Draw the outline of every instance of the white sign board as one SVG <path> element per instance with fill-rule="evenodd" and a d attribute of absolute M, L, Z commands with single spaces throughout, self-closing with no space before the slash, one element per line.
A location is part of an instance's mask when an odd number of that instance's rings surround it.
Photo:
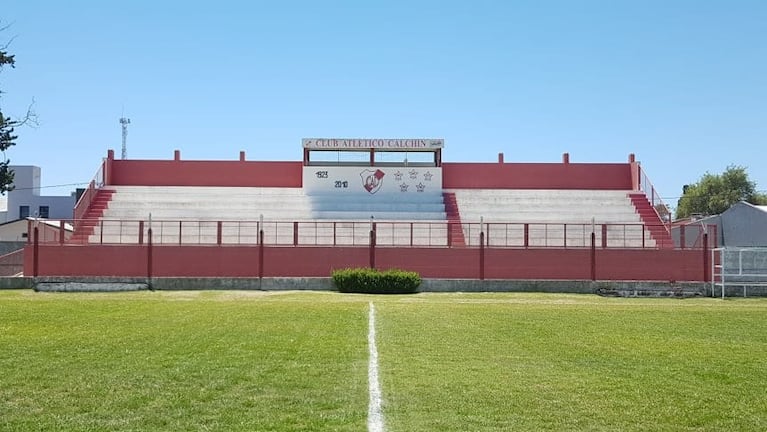
<path fill-rule="evenodd" d="M 392 194 L 442 193 L 442 169 L 438 167 L 372 167 L 366 166 L 344 167 L 334 167 L 304 166 L 303 171 L 303 188 L 308 194 L 317 193 L 352 193 L 369 195 Z"/>
<path fill-rule="evenodd" d="M 408 150 L 423 150 L 440 149 L 444 147 L 444 139 L 352 139 L 330 138 L 305 138 L 301 140 L 303 148 L 317 150 L 356 150 L 374 149 L 397 150 L 407 151 Z"/>

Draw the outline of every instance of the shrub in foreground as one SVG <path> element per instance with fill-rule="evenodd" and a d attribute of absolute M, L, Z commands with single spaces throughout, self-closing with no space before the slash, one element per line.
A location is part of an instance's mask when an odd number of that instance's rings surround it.
<path fill-rule="evenodd" d="M 420 274 L 414 272 L 392 269 L 384 271 L 379 271 L 375 269 L 365 268 L 351 268 L 349 269 L 334 270 L 332 276 L 333 281 L 338 290 L 343 293 L 393 294 L 400 294 L 415 293 L 421 282 Z"/>

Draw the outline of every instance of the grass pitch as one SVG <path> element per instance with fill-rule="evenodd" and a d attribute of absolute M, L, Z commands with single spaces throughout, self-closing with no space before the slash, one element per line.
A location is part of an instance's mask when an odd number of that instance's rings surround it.
<path fill-rule="evenodd" d="M 506 294 L 423 294 L 408 296 L 369 296 L 328 293 L 180 292 L 88 294 L 45 294 L 26 291 L 0 291 L 0 430 L 159 430 L 239 430 L 246 431 L 341 430 L 358 431 L 366 429 L 368 394 L 367 302 L 376 303 L 378 346 L 385 427 L 387 431 L 613 430 L 767 430 L 767 299 L 730 300 L 702 299 L 608 299 L 584 295 Z"/>

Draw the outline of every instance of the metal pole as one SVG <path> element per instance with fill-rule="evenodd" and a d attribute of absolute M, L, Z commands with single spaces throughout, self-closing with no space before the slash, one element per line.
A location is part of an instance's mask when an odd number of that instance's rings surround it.
<path fill-rule="evenodd" d="M 480 280 L 485 280 L 485 233 L 481 231 L 480 234 L 480 241 L 479 268 Z"/>
<path fill-rule="evenodd" d="M 591 270 L 591 277 L 592 281 L 596 281 L 596 255 L 595 257 L 596 249 L 596 243 L 595 234 L 593 231 L 591 234 L 591 254 L 590 258 Z"/>
<path fill-rule="evenodd" d="M 375 254 L 376 238 L 375 225 L 373 221 L 375 217 L 371 216 L 370 220 L 369 243 L 369 266 L 371 269 L 375 269 Z"/>
<path fill-rule="evenodd" d="M 151 223 L 151 217 L 150 222 L 147 234 L 148 245 L 147 262 L 147 277 L 149 286 L 151 287 L 151 282 L 153 274 L 153 241 Z"/>
<path fill-rule="evenodd" d="M 33 235 L 33 277 L 37 278 L 39 267 L 39 228 L 35 225 Z"/>

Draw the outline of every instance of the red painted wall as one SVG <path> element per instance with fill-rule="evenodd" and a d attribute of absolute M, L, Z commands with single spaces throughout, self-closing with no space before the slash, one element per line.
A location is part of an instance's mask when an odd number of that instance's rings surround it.
<path fill-rule="evenodd" d="M 171 160 L 117 160 L 108 158 L 105 164 L 105 183 L 110 185 L 183 186 L 218 186 L 285 187 L 301 187 L 303 163 L 299 161 L 197 161 Z M 637 187 L 637 165 L 629 163 L 443 163 L 443 187 L 450 189 L 458 188 L 557 189 L 599 189 L 632 190 Z"/>
<path fill-rule="evenodd" d="M 369 247 L 287 247 L 265 247 L 264 252 L 264 277 L 279 277 L 283 276 L 296 277 L 328 277 L 334 269 L 340 269 L 350 267 L 369 267 Z"/>
<path fill-rule="evenodd" d="M 475 188 L 494 189 L 498 188 L 515 189 L 567 189 L 632 190 L 632 175 L 630 163 L 597 164 L 585 163 L 473 163 L 442 163 L 443 187 L 447 189 L 468 189 Z"/>
<path fill-rule="evenodd" d="M 180 274 L 196 277 L 258 277 L 258 247 L 244 247 L 190 246 L 154 246 L 153 251 L 153 276 L 162 277 L 176 276 Z M 142 275 L 146 276 L 146 263 Z"/>
<path fill-rule="evenodd" d="M 395 268 L 419 272 L 422 277 L 429 278 L 462 279 L 476 279 L 480 278 L 479 259 L 479 250 L 472 248 L 376 248 L 376 268 L 383 269 Z"/>
<path fill-rule="evenodd" d="M 648 280 L 671 281 L 704 281 L 704 274 L 710 274 L 710 268 L 704 268 L 704 255 L 709 250 L 678 250 L 668 249 L 650 250 L 596 249 L 597 280 Z"/>
<path fill-rule="evenodd" d="M 295 162 L 273 161 L 231 161 L 137 160 L 110 160 L 108 165 L 107 185 L 176 186 L 213 186 L 242 187 L 302 187 L 302 164 L 299 160 Z"/>
<path fill-rule="evenodd" d="M 702 281 L 704 277 L 704 256 L 701 250 L 648 250 L 596 249 L 596 280 Z M 146 277 L 148 246 L 127 245 L 105 246 L 39 245 L 39 276 L 123 276 Z M 200 277 L 258 277 L 259 247 L 250 246 L 154 246 L 153 251 L 153 276 Z M 591 251 L 587 249 L 512 249 L 486 248 L 485 253 L 485 279 L 534 279 L 591 280 Z M 363 247 L 265 247 L 263 277 L 327 277 L 335 269 L 350 267 L 366 267 L 369 262 L 369 248 Z M 390 248 L 382 247 L 375 250 L 376 267 L 381 269 L 396 268 L 416 271 L 426 278 L 455 278 L 478 279 L 480 275 L 480 250 L 475 248 Z M 33 246 L 28 244 L 25 251 L 25 275 L 31 275 L 33 267 Z"/>
<path fill-rule="evenodd" d="M 121 276 L 125 277 L 146 276 L 147 249 L 142 247 L 110 246 L 68 246 L 46 245 L 40 244 L 39 251 L 38 276 Z M 33 276 L 33 259 L 34 253 L 32 244 L 25 247 L 25 254 L 24 275 Z"/>

